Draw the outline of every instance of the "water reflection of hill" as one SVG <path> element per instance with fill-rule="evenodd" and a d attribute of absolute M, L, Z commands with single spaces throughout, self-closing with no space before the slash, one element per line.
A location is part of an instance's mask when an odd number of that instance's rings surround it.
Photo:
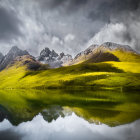
<path fill-rule="evenodd" d="M 49 122 L 56 120 L 59 116 L 64 117 L 74 112 L 79 116 L 90 122 L 100 123 L 104 123 L 111 126 L 114 126 L 127 123 L 132 122 L 140 118 L 140 97 L 139 93 L 123 93 L 111 91 L 80 91 L 50 90 L 0 90 L 0 119 L 2 120 L 6 118 L 14 125 L 18 125 L 19 123 L 29 121 L 33 119 L 33 117 L 40 113 L 42 114 L 44 119 Z"/>

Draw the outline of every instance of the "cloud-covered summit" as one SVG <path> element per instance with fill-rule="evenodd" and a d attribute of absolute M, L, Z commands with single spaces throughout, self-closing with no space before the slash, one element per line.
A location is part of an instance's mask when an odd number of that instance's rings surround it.
<path fill-rule="evenodd" d="M 50 49 L 54 49 L 60 53 L 61 52 L 69 53 L 73 55 L 77 54 L 80 51 L 85 49 L 88 45 L 95 44 L 100 44 L 108 41 L 117 43 L 130 45 L 139 52 L 140 50 L 140 14 L 140 0 L 76 0 L 29 0 L 31 1 L 25 0 L 20 1 L 18 0 L 0 0 L 0 51 L 5 53 L 9 50 L 11 46 L 16 45 L 23 49 L 27 49 L 30 53 L 34 55 L 38 55 L 41 50 L 46 47 L 49 47 Z"/>

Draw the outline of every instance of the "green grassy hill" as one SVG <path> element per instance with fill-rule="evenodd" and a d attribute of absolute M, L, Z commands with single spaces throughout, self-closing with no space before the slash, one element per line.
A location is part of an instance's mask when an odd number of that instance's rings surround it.
<path fill-rule="evenodd" d="M 28 65 L 30 64 L 30 60 L 29 59 L 27 64 L 27 60 L 21 59 L 21 61 L 15 61 L 14 63 L 4 70 L 0 72 L 0 88 L 37 88 L 41 89 L 46 88 L 72 88 L 76 89 L 87 88 L 91 88 L 95 90 L 101 89 L 122 90 L 139 90 L 140 88 L 140 66 L 138 61 L 126 62 L 117 62 L 111 61 L 112 62 L 90 63 L 83 63 L 76 65 L 54 69 L 52 69 L 42 70 L 45 68 L 35 70 L 29 69 L 29 66 L 35 66 L 33 65 Z"/>

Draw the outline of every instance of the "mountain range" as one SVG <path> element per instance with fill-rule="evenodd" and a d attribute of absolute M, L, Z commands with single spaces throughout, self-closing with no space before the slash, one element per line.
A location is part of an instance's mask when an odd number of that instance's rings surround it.
<path fill-rule="evenodd" d="M 68 63 L 72 61 L 72 56 L 68 54 L 65 55 L 63 52 L 59 54 L 57 53 L 53 50 L 52 51 L 48 48 L 43 49 L 40 53 L 40 56 L 37 57 L 37 60 L 44 64 L 49 64 L 51 68 L 57 68 L 62 66 L 63 64 Z"/>
<path fill-rule="evenodd" d="M 107 42 L 100 45 L 92 45 L 85 50 L 79 53 L 78 53 L 73 59 L 71 55 L 62 53 L 59 54 L 53 50 L 51 50 L 48 48 L 43 49 L 38 57 L 35 57 L 31 55 L 26 51 L 21 50 L 17 47 L 12 47 L 11 49 L 5 56 L 0 53 L 0 88 L 35 88 L 39 89 L 50 88 L 67 88 L 74 89 L 91 88 L 94 90 L 104 89 L 107 90 L 130 90 L 128 91 L 135 90 L 140 90 L 140 54 L 135 51 L 129 46 L 116 44 L 116 43 Z"/>
<path fill-rule="evenodd" d="M 126 45 L 122 45 L 110 42 L 107 42 L 100 45 L 92 45 L 85 50 L 77 54 L 74 58 L 74 60 L 70 54 L 64 54 L 63 52 L 59 54 L 57 53 L 53 50 L 52 51 L 47 47 L 45 48 L 41 51 L 39 56 L 35 58 L 32 55 L 32 59 L 33 57 L 35 61 L 36 59 L 36 63 L 48 64 L 50 68 L 56 68 L 64 66 L 68 66 L 77 64 L 82 63 L 96 63 L 108 61 L 128 61 L 126 60 L 133 61 L 139 61 L 139 54 L 134 51 L 130 46 Z M 20 56 L 29 55 L 31 56 L 26 50 L 24 50 L 24 51 L 15 46 L 13 46 L 10 50 L 5 56 L 1 53 L 0 54 L 0 70 L 2 70 L 6 68 L 10 63 L 16 59 L 16 57 Z M 128 59 L 129 55 L 131 55 L 131 60 Z M 135 59 L 136 57 L 137 59 L 137 60 Z M 126 54 L 128 55 L 125 55 Z"/>
<path fill-rule="evenodd" d="M 121 61 L 120 56 L 119 56 L 114 52 L 119 52 L 120 54 L 123 53 L 127 53 L 136 54 L 136 53 L 130 46 L 126 45 L 122 45 L 110 42 L 105 42 L 107 43 L 104 43 L 100 45 L 92 45 L 84 51 L 81 52 L 76 55 L 74 59 L 70 62 L 69 61 L 68 65 L 79 64 L 77 63 L 88 62 L 94 62 L 96 63 L 108 61 Z"/>

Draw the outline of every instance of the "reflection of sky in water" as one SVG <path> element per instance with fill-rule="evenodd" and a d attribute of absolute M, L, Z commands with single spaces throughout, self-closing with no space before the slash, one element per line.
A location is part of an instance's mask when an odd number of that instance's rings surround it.
<path fill-rule="evenodd" d="M 64 118 L 59 117 L 56 121 L 51 121 L 53 122 L 49 123 L 43 119 L 44 118 L 40 115 L 36 116 L 32 121 L 27 121 L 29 122 L 22 123 L 17 126 L 12 126 L 9 122 L 8 120 L 4 120 L 0 125 L 0 140 L 21 140 L 19 139 L 26 140 L 136 140 L 140 139 L 140 132 L 139 134 L 140 128 L 140 120 L 132 123 L 115 127 L 110 127 L 106 125 L 102 124 L 102 125 L 91 124 L 86 121 L 83 119 L 77 116 L 73 113 L 71 116 L 67 116 Z"/>

